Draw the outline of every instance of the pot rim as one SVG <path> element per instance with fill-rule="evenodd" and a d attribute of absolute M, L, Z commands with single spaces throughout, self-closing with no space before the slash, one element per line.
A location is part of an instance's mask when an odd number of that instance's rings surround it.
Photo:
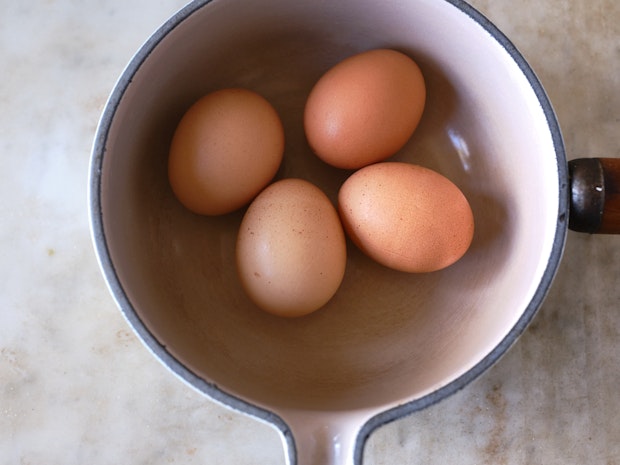
<path fill-rule="evenodd" d="M 165 346 L 158 341 L 133 308 L 118 276 L 108 248 L 103 225 L 101 202 L 102 167 L 110 127 L 123 97 L 135 74 L 162 40 L 172 31 L 197 11 L 208 5 L 213 0 L 194 0 L 179 10 L 152 34 L 136 53 L 125 68 L 111 92 L 99 122 L 92 149 L 89 172 L 88 201 L 91 236 L 99 264 L 111 293 L 126 320 L 150 352 L 166 367 L 188 385 L 221 405 L 251 416 L 276 428 L 280 433 L 289 451 L 295 450 L 295 443 L 289 426 L 280 416 L 269 410 L 258 406 L 220 389 L 217 384 L 208 382 L 194 373 L 185 365 L 171 354 Z M 513 43 L 485 16 L 463 0 L 443 0 L 461 11 L 485 30 L 509 55 L 526 78 L 543 110 L 553 143 L 558 170 L 559 181 L 557 223 L 552 247 L 547 265 L 534 295 L 517 322 L 499 344 L 477 364 L 448 384 L 422 397 L 383 411 L 371 417 L 357 433 L 354 456 L 356 463 L 360 463 L 365 442 L 371 433 L 381 426 L 431 406 L 463 389 L 497 362 L 518 339 L 528 326 L 542 304 L 556 275 L 563 254 L 568 228 L 569 203 L 568 170 L 564 144 L 559 124 L 550 101 L 540 81 L 526 60 Z"/>

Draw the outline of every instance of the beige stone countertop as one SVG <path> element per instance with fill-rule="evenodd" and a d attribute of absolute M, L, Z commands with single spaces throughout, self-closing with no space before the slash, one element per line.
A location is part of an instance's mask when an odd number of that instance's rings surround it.
<path fill-rule="evenodd" d="M 0 465 L 157 464 L 263 465 L 284 464 L 283 446 L 274 428 L 214 403 L 171 375 L 138 340 L 119 312 L 101 276 L 90 239 L 86 195 L 91 145 L 100 113 L 116 80 L 135 51 L 162 22 L 185 4 L 184 0 L 34 0 L 30 2 L 4 2 L 0 19 L 0 221 Z M 570 232 L 560 269 L 548 298 L 527 331 L 501 361 L 459 393 L 427 409 L 378 429 L 369 439 L 363 465 L 426 464 L 547 464 L 620 464 L 620 237 L 587 235 Z M 562 127 L 568 158 L 587 156 L 620 157 L 620 3 L 616 0 L 471 0 L 473 4 L 507 34 L 531 64 L 550 96 Z"/>

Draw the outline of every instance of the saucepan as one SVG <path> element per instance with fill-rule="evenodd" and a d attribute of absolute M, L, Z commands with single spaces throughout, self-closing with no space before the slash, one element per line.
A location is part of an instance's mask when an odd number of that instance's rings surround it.
<path fill-rule="evenodd" d="M 611 233 L 620 231 L 619 165 L 615 159 L 580 159 L 567 162 L 559 125 L 549 100 L 532 69 L 508 39 L 480 13 L 461 0 L 341 0 L 337 1 L 239 0 L 197 0 L 184 7 L 149 38 L 127 66 L 109 97 L 94 141 L 89 190 L 92 236 L 104 277 L 128 323 L 154 355 L 177 376 L 213 400 L 272 425 L 282 436 L 287 464 L 361 464 L 364 442 L 376 427 L 429 406 L 458 391 L 495 363 L 521 335 L 543 302 L 558 267 L 569 227 L 579 231 Z M 263 95 L 280 114 L 286 137 L 284 160 L 275 178 L 299 177 L 319 186 L 333 202 L 348 171 L 329 167 L 312 154 L 303 131 L 303 108 L 311 87 L 326 70 L 349 55 L 375 48 L 394 48 L 412 57 L 422 70 L 427 87 L 427 102 L 419 128 L 394 159 L 430 167 L 452 180 L 469 199 L 475 219 L 474 240 L 461 260 L 438 272 L 414 274 L 391 270 L 375 263 L 349 243 L 345 277 L 336 295 L 321 310 L 300 318 L 281 318 L 259 310 L 245 295 L 235 269 L 235 241 L 244 209 L 217 217 L 198 216 L 183 207 L 174 196 L 167 179 L 167 161 L 171 138 L 182 115 L 199 97 L 220 88 L 243 87 Z"/>

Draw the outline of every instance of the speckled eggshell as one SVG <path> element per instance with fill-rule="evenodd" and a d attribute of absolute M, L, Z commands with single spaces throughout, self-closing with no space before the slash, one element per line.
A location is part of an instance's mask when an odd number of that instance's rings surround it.
<path fill-rule="evenodd" d="M 336 210 L 328 198 L 319 188 L 307 181 L 299 179 L 284 179 L 272 184 L 262 191 L 250 205 L 242 221 L 238 235 L 236 252 L 238 275 L 247 294 L 256 305 L 267 312 L 284 317 L 299 317 L 315 311 L 328 302 L 338 289 L 344 276 L 346 261 L 346 244 L 345 235 Z"/>
<path fill-rule="evenodd" d="M 416 62 L 403 53 L 389 49 L 374 49 L 347 58 L 330 69 L 320 78 L 311 91 L 307 100 L 304 113 L 304 124 L 307 140 L 316 155 L 327 163 L 338 168 L 355 169 L 386 159 L 396 153 L 410 138 L 421 120 L 426 100 L 426 88 L 422 73 Z"/>
<path fill-rule="evenodd" d="M 171 143 L 168 162 L 168 177 L 175 196 L 189 210 L 202 215 L 218 215 L 232 212 L 246 205 L 272 180 L 282 162 L 285 140 L 283 127 L 277 112 L 265 98 L 251 90 L 238 88 L 226 88 L 210 93 L 202 97 L 189 108 L 178 124 Z"/>
<path fill-rule="evenodd" d="M 414 273 L 437 271 L 453 264 L 465 254 L 472 242 L 474 231 L 474 218 L 469 202 L 459 188 L 447 178 L 434 171 L 420 166 L 398 162 L 384 162 L 368 166 L 357 171 L 346 180 L 339 192 L 338 209 L 345 230 L 353 242 L 367 255 L 383 265 L 397 270 Z"/>

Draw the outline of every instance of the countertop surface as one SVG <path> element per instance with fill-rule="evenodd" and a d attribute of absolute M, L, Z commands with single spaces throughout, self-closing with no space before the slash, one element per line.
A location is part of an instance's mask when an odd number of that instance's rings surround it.
<path fill-rule="evenodd" d="M 0 465 L 49 465 L 90 464 L 284 464 L 283 446 L 275 429 L 211 401 L 171 375 L 136 338 L 110 296 L 99 269 L 90 239 L 86 192 L 91 145 L 104 102 L 128 60 L 152 32 L 186 2 L 182 0 L 34 0 L 30 2 L 5 2 L 0 20 L 0 156 L 2 171 L 0 190 Z M 457 394 L 432 407 L 377 429 L 367 442 L 364 465 L 423 464 L 620 464 L 620 237 L 587 235 L 570 232 L 560 269 L 548 297 L 528 330 L 498 364 Z M 620 3 L 615 0 L 477 0 L 470 2 L 504 31 L 529 61 L 548 92 L 562 127 L 568 157 L 620 157 Z"/>

